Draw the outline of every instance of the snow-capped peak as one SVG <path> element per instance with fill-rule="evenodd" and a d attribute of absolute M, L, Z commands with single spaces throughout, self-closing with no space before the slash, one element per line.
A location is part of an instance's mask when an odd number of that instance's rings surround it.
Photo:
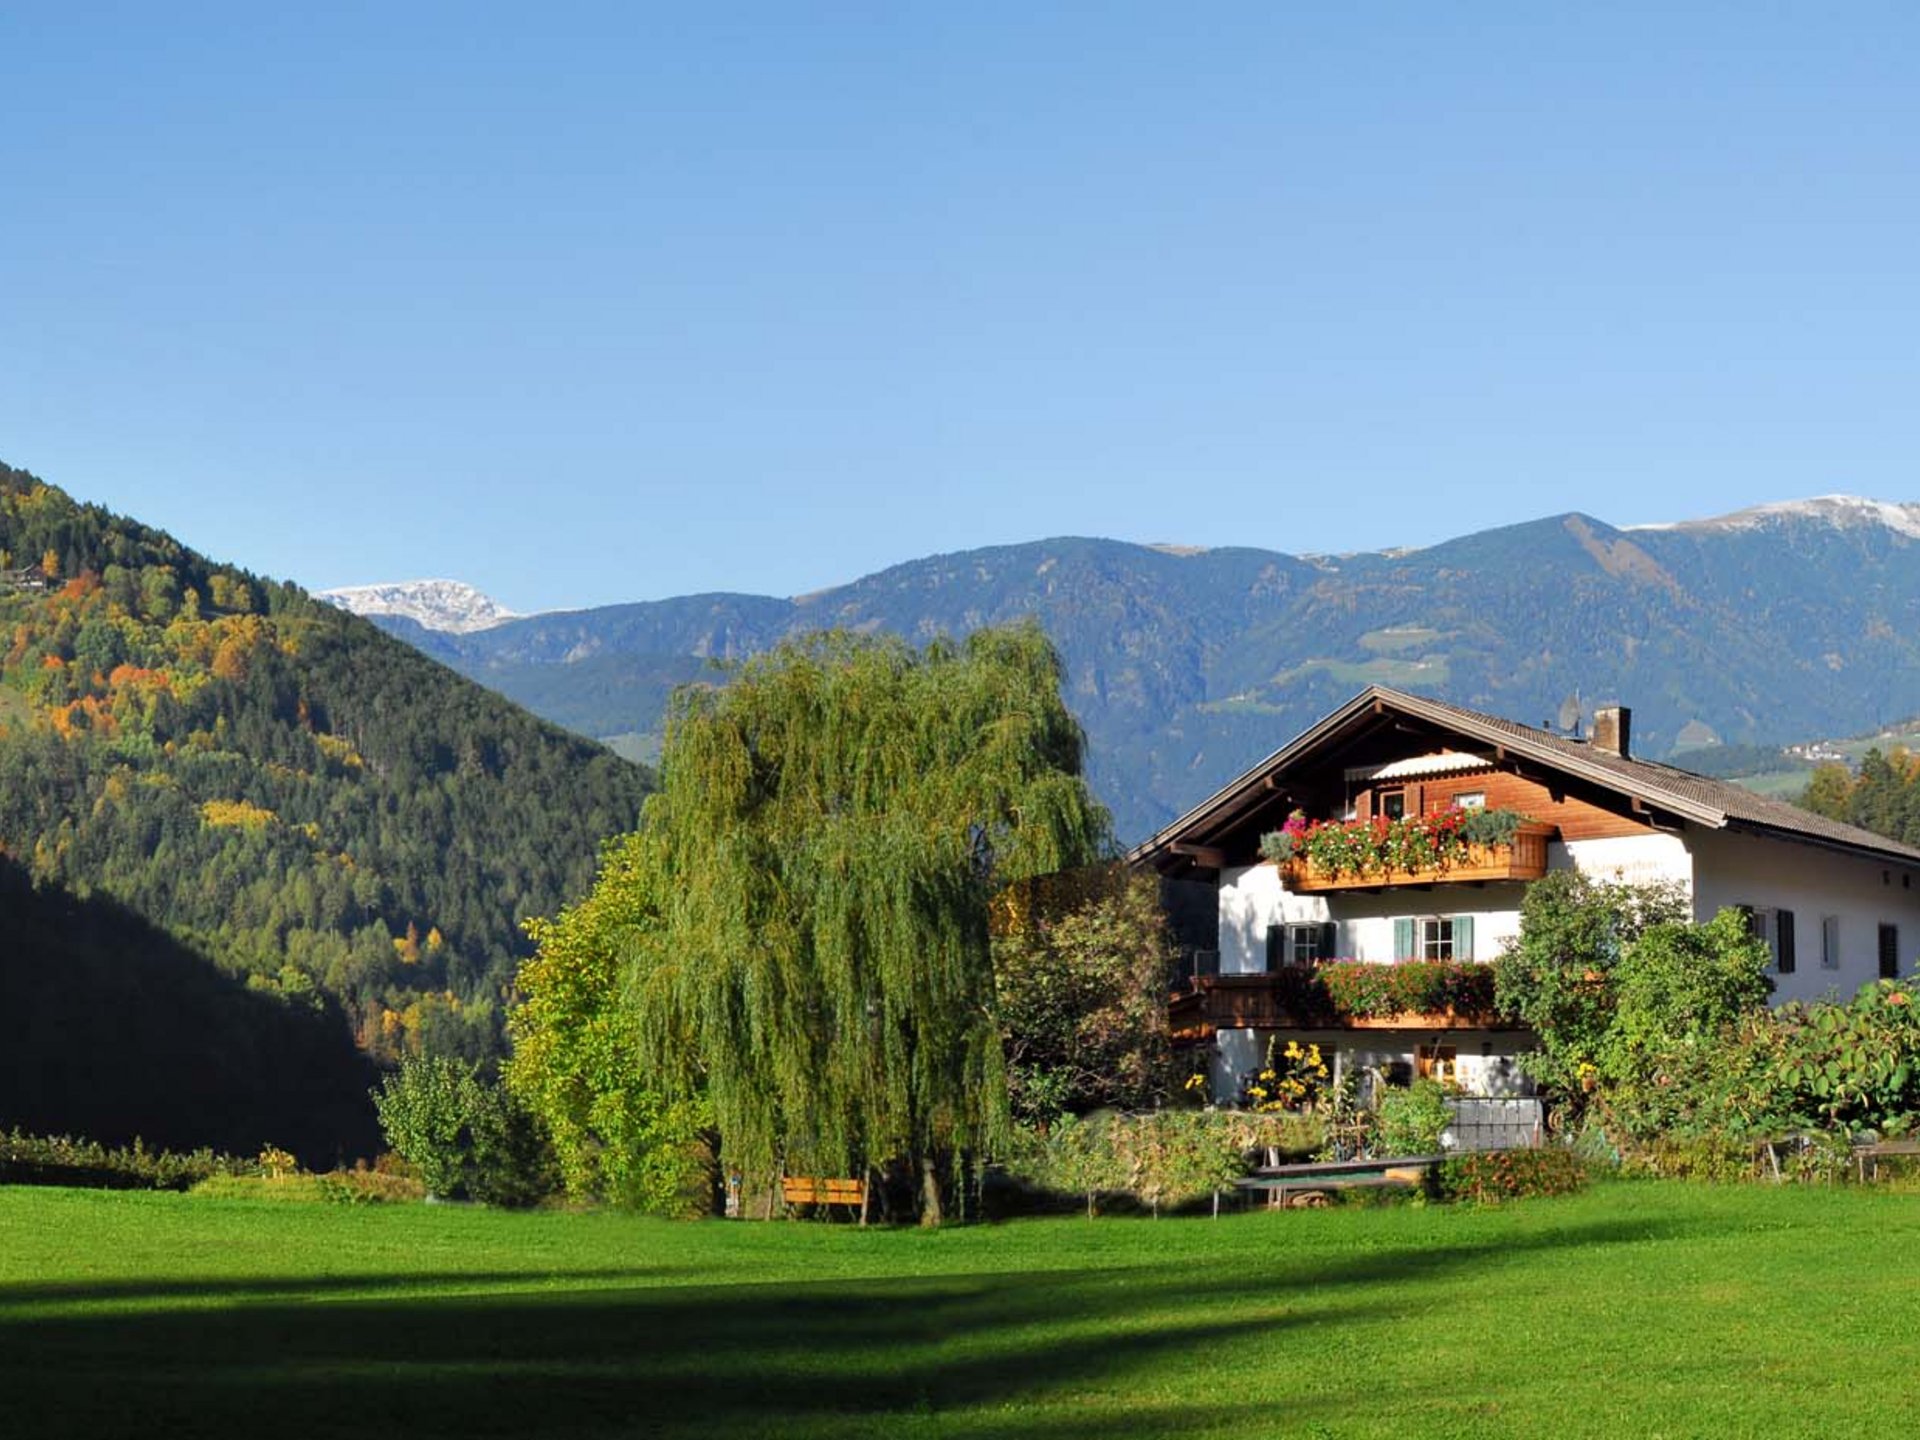
<path fill-rule="evenodd" d="M 460 581 L 436 579 L 337 588 L 318 592 L 317 597 L 359 615 L 401 616 L 415 621 L 427 629 L 459 635 L 490 628 L 518 616 L 472 586 Z"/>
<path fill-rule="evenodd" d="M 1835 493 L 1806 499 L 1759 504 L 1724 516 L 1707 519 L 1629 526 L 1623 528 L 1639 530 L 1735 530 L 1755 528 L 1782 519 L 1801 519 L 1823 522 L 1839 529 L 1878 525 L 1913 538 L 1920 538 L 1920 504 L 1891 502 Z"/>

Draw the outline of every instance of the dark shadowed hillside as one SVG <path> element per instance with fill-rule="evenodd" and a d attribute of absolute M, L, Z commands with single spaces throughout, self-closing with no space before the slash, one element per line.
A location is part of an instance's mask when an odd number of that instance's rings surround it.
<path fill-rule="evenodd" d="M 252 987 L 110 898 L 81 899 L 57 886 L 34 887 L 16 862 L 0 861 L 0 1127 L 178 1149 L 206 1146 L 249 1157 L 270 1143 L 292 1150 L 310 1165 L 327 1166 L 377 1149 L 378 1133 L 368 1095 L 375 1067 L 355 1046 L 340 1008 L 316 993 L 294 999 Z"/>

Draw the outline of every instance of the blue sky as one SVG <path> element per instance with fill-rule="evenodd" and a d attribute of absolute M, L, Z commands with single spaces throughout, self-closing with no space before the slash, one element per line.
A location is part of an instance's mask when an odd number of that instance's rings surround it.
<path fill-rule="evenodd" d="M 0 139 L 0 458 L 256 569 L 318 586 L 446 574 L 526 610 L 710 591 L 803 592 L 926 553 L 1068 533 L 1310 551 L 1406 545 L 1573 508 L 1629 524 L 1837 490 L 1911 500 L 1920 436 L 1920 11 L 1909 5 L 1469 5 L 196 6 L 16 4 L 0 11 L 9 114 Z"/>

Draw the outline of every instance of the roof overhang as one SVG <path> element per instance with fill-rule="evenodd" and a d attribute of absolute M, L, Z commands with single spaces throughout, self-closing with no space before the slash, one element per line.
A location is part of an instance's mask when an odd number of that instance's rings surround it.
<path fill-rule="evenodd" d="M 1128 853 L 1129 864 L 1146 864 L 1164 856 L 1188 854 L 1195 847 L 1211 848 L 1210 839 L 1285 789 L 1287 775 L 1359 735 L 1382 719 L 1397 716 L 1434 729 L 1450 740 L 1452 757 L 1551 773 L 1579 781 L 1623 797 L 1642 815 L 1690 821 L 1717 829 L 1727 825 L 1726 811 L 1673 792 L 1652 792 L 1602 763 L 1587 759 L 1550 736 L 1439 702 L 1378 686 L 1369 687 Z"/>
<path fill-rule="evenodd" d="M 1626 760 L 1567 738 L 1432 699 L 1376 686 L 1369 687 L 1129 852 L 1128 862 L 1168 869 L 1173 858 L 1218 869 L 1223 856 L 1216 840 L 1256 809 L 1286 797 L 1289 777 L 1385 723 L 1400 723 L 1446 749 L 1440 754 L 1399 761 L 1400 767 L 1484 761 L 1535 779 L 1579 783 L 1588 793 L 1625 799 L 1627 812 L 1657 828 L 1677 829 L 1677 821 L 1782 840 L 1909 867 L 1920 866 L 1920 851 L 1864 830 L 1807 817 L 1812 829 L 1755 816 L 1742 793 L 1732 812 L 1698 793 L 1717 784 L 1655 763 Z M 1371 766 L 1376 775 L 1397 766 Z"/>

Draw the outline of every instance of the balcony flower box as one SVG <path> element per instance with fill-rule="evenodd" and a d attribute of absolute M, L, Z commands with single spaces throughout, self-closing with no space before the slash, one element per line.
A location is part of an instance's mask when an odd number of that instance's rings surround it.
<path fill-rule="evenodd" d="M 1400 819 L 1309 823 L 1296 813 L 1285 828 L 1262 838 L 1261 854 L 1279 865 L 1283 886 L 1292 893 L 1305 894 L 1399 886 L 1539 879 L 1547 870 L 1547 846 L 1555 829 L 1509 811 L 1452 810 Z"/>
<path fill-rule="evenodd" d="M 1499 1015 L 1495 999 L 1493 966 L 1479 962 L 1410 960 L 1391 963 L 1338 960 L 1283 968 L 1269 973 L 1201 977 L 1192 995 L 1181 999 L 1187 1023 L 1223 1028 L 1284 1029 L 1415 1029 L 1504 1028 L 1511 1023 Z"/>

